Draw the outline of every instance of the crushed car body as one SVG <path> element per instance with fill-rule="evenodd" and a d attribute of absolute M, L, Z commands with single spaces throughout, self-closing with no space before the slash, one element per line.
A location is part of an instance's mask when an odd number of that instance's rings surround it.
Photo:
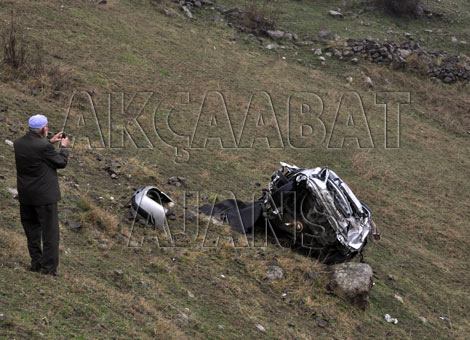
<path fill-rule="evenodd" d="M 135 191 L 131 200 L 131 213 L 134 218 L 138 217 L 143 218 L 146 222 L 146 224 L 150 224 L 156 227 L 162 226 L 164 225 L 166 216 L 170 208 L 174 206 L 175 202 L 166 194 L 157 188 L 152 186 L 146 186 L 148 187 L 141 188 Z"/>
<path fill-rule="evenodd" d="M 311 169 L 303 169 L 281 162 L 281 168 L 273 174 L 268 189 L 264 194 L 263 201 L 267 219 L 276 227 L 289 233 L 297 245 L 314 250 L 322 257 L 329 257 L 332 262 L 340 262 L 353 257 L 361 251 L 367 242 L 368 236 L 373 234 L 377 239 L 379 235 L 372 218 L 372 214 L 369 208 L 358 199 L 346 183 L 333 171 L 324 166 Z"/>
<path fill-rule="evenodd" d="M 368 236 L 373 235 L 378 240 L 379 234 L 372 219 L 372 214 L 369 208 L 358 199 L 346 183 L 333 171 L 324 166 L 310 169 L 304 169 L 281 162 L 281 168 L 273 174 L 268 188 L 264 190 L 261 199 L 252 203 L 235 200 L 226 200 L 216 204 L 203 206 L 200 210 L 205 214 L 226 221 L 235 231 L 244 232 L 264 226 L 268 223 L 276 230 L 285 233 L 291 240 L 291 245 L 309 250 L 309 254 L 320 258 L 329 263 L 339 263 L 352 258 L 362 251 L 367 242 Z"/>

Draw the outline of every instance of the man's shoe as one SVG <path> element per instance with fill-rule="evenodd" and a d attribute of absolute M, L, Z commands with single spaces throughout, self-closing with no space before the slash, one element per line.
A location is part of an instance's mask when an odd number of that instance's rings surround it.
<path fill-rule="evenodd" d="M 58 276 L 60 275 L 58 271 L 56 270 L 48 271 L 43 269 L 41 272 L 46 275 Z"/>

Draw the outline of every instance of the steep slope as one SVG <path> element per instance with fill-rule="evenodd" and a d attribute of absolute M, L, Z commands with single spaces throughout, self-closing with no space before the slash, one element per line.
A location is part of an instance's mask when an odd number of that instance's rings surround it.
<path fill-rule="evenodd" d="M 51 118 L 50 130 L 60 130 L 65 123 L 75 141 L 69 166 L 61 174 L 63 200 L 60 205 L 61 231 L 61 278 L 51 278 L 29 272 L 27 250 L 16 203 L 6 189 L 15 187 L 14 150 L 1 141 L 0 178 L 2 214 L 0 218 L 0 333 L 4 338 L 151 339 L 354 339 L 358 338 L 423 339 L 428 337 L 465 339 L 469 337 L 468 305 L 469 255 L 468 223 L 470 203 L 468 178 L 468 84 L 447 86 L 420 76 L 361 61 L 358 65 L 332 59 L 322 66 L 312 52 L 260 49 L 253 38 L 226 27 L 224 22 L 213 22 L 211 8 L 199 11 L 198 20 L 163 15 L 162 8 L 176 8 L 172 2 L 110 1 L 105 5 L 83 0 L 71 2 L 39 1 L 11 1 L 0 3 L 0 17 L 6 26 L 12 8 L 29 41 L 41 44 L 46 68 L 60 67 L 64 94 L 54 93 L 53 86 L 38 87 L 37 79 L 10 77 L 4 67 L 0 84 L 0 129 L 3 139 L 12 140 L 23 133 L 28 115 L 44 112 Z M 373 267 L 375 283 L 371 295 L 371 308 L 364 313 L 326 291 L 326 267 L 291 250 L 274 246 L 233 248 L 227 240 L 228 227 L 208 226 L 202 221 L 200 231 L 194 219 L 185 220 L 183 212 L 184 190 L 193 192 L 186 202 L 191 206 L 230 196 L 230 191 L 246 201 L 261 191 L 251 183 L 266 185 L 279 160 L 307 167 L 327 165 L 339 173 L 371 208 L 384 239 L 367 247 L 364 259 Z M 156 184 L 179 202 L 171 228 L 180 247 L 157 247 L 168 244 L 162 231 L 131 225 L 124 207 L 135 188 Z M 223 95 L 236 138 L 241 137 L 243 148 L 222 148 L 212 140 L 204 149 L 196 129 L 199 113 L 225 111 L 219 93 Z M 311 146 L 299 149 L 300 140 L 289 136 L 289 96 L 295 113 L 302 98 L 308 101 L 314 111 L 321 109 L 314 93 L 323 100 L 323 114 L 312 122 L 316 135 Z M 316 13 L 342 5 L 338 2 L 285 1 L 279 25 L 305 36 L 310 29 L 301 25 L 300 11 Z M 392 99 L 404 101 L 410 96 L 410 104 L 400 106 L 399 145 L 395 145 L 398 130 L 389 127 L 390 149 L 385 146 L 385 110 L 380 104 L 385 92 L 394 92 Z M 246 111 L 265 114 L 269 127 L 273 124 L 268 93 L 280 127 L 281 141 L 275 130 L 268 130 L 273 149 L 260 139 L 250 148 L 257 121 L 244 123 Z M 285 270 L 286 279 L 271 283 L 261 280 L 267 267 L 276 263 Z M 119 126 L 137 116 L 145 135 L 133 124 L 128 127 L 137 147 L 128 140 L 120 144 Z M 341 134 L 351 133 L 343 119 L 352 113 L 362 148 L 351 138 L 341 147 Z M 175 175 L 187 178 L 187 187 L 168 186 L 166 178 Z M 84 93 L 77 95 L 69 108 L 73 87 L 92 93 L 94 109 Z M 446 26 L 469 41 L 468 32 L 458 22 Z M 119 92 L 126 92 L 126 101 L 139 93 L 121 115 Z M 399 319 L 397 326 L 386 323 L 382 318 L 386 312 Z M 230 147 L 231 133 L 222 125 L 220 134 Z M 107 164 L 118 172 L 118 179 L 112 179 L 104 169 Z M 81 221 L 82 229 L 72 231 L 66 222 Z M 377 12 L 370 15 L 377 22 L 390 19 Z M 112 91 L 112 119 L 108 125 L 109 96 Z M 127 248 L 129 235 L 142 246 Z M 468 16 L 468 3 L 457 1 L 464 14 Z M 42 84 L 57 84 L 50 72 Z M 85 117 L 86 128 L 77 128 L 79 116 Z M 375 85 L 372 89 L 362 80 L 369 75 Z M 225 237 L 217 247 L 212 243 L 219 235 Z M 341 36 L 349 37 L 343 28 L 334 26 Z M 349 75 L 355 79 L 349 86 L 344 78 Z M 411 24 L 427 27 L 424 19 Z M 262 245 L 262 235 L 256 235 L 257 245 Z M 394 298 L 395 293 L 403 297 L 403 304 Z M 94 111 L 101 131 L 95 129 Z M 153 91 L 145 110 L 140 109 Z M 87 135 L 95 149 L 88 148 Z M 363 125 L 365 115 L 369 129 Z"/>

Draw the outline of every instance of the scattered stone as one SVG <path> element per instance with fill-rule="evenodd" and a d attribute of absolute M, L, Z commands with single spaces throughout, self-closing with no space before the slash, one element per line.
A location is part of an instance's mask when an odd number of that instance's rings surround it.
<path fill-rule="evenodd" d="M 323 62 L 327 61 L 326 60 L 326 58 L 322 56 L 318 57 L 319 60 Z"/>
<path fill-rule="evenodd" d="M 325 320 L 320 318 L 317 318 L 316 321 L 318 326 L 322 328 L 324 328 L 328 326 L 328 321 Z"/>
<path fill-rule="evenodd" d="M 296 327 L 295 326 L 295 323 L 293 322 L 289 322 L 288 326 L 292 328 Z"/>
<path fill-rule="evenodd" d="M 270 50 L 274 49 L 277 49 L 279 46 L 276 44 L 270 44 L 266 46 L 266 49 Z"/>
<path fill-rule="evenodd" d="M 371 88 L 373 87 L 373 85 L 372 81 L 370 77 L 365 77 L 364 81 L 367 86 Z"/>
<path fill-rule="evenodd" d="M 318 49 L 315 49 L 314 54 L 316 55 L 320 55 L 318 56 L 322 55 L 322 51 L 321 48 L 316 48 Z"/>
<path fill-rule="evenodd" d="M 393 275 L 389 274 L 388 273 L 387 278 L 388 280 L 395 281 L 395 279 Z"/>
<path fill-rule="evenodd" d="M 71 229 L 78 229 L 82 227 L 82 226 L 81 222 L 75 221 L 66 221 L 66 225 Z"/>
<path fill-rule="evenodd" d="M 270 266 L 263 276 L 263 281 L 269 281 L 280 280 L 284 279 L 284 273 L 283 269 L 277 266 Z"/>
<path fill-rule="evenodd" d="M 123 270 L 119 269 L 115 269 L 113 272 L 113 274 L 117 277 L 123 277 L 124 273 Z"/>
<path fill-rule="evenodd" d="M 368 264 L 349 262 L 330 266 L 329 268 L 331 275 L 331 280 L 328 286 L 330 290 L 334 292 L 338 295 L 348 300 L 355 305 L 364 310 L 369 306 L 369 295 L 372 284 L 372 277 L 373 273 L 371 268 Z"/>
<path fill-rule="evenodd" d="M 219 330 L 224 330 L 225 327 L 224 326 L 219 324 L 218 327 Z"/>
<path fill-rule="evenodd" d="M 357 64 L 358 64 L 359 61 L 358 58 L 352 58 L 351 61 L 352 63 Z"/>
<path fill-rule="evenodd" d="M 409 57 L 412 53 L 412 51 L 405 49 L 398 49 L 398 51 L 401 57 L 405 59 Z"/>
<path fill-rule="evenodd" d="M 168 8 L 164 8 L 162 11 L 165 15 L 170 16 L 175 16 L 173 17 L 179 16 L 178 13 L 177 13 L 173 10 Z"/>
<path fill-rule="evenodd" d="M 181 8 L 185 14 L 189 19 L 193 19 L 193 15 L 192 14 L 188 7 L 183 5 L 182 7 L 181 5 Z"/>
<path fill-rule="evenodd" d="M 279 40 L 283 38 L 285 33 L 285 32 L 278 30 L 268 30 L 266 32 L 271 39 L 275 40 Z"/>
<path fill-rule="evenodd" d="M 457 43 L 458 41 L 459 40 L 455 37 L 452 37 L 451 40 L 453 43 Z"/>
<path fill-rule="evenodd" d="M 107 166 L 103 168 L 111 177 L 113 179 L 117 179 L 118 177 L 117 173 L 109 166 Z"/>
<path fill-rule="evenodd" d="M 12 147 L 14 146 L 14 143 L 10 140 L 6 139 L 5 141 L 5 145 L 6 144 Z"/>
<path fill-rule="evenodd" d="M 192 298 L 196 297 L 195 296 L 193 293 L 188 290 L 187 292 L 189 297 Z"/>
<path fill-rule="evenodd" d="M 404 35 L 406 38 L 411 39 L 412 39 L 412 35 L 410 33 L 406 32 L 405 31 Z"/>
<path fill-rule="evenodd" d="M 186 180 L 184 177 L 174 176 L 173 176 L 168 179 L 168 184 L 173 185 L 179 187 L 182 185 L 186 186 Z"/>
<path fill-rule="evenodd" d="M 324 39 L 329 39 L 331 36 L 331 32 L 327 30 L 321 30 L 323 31 L 319 31 L 318 34 L 319 38 Z"/>
<path fill-rule="evenodd" d="M 339 36 L 341 35 L 335 34 L 334 35 L 334 41 L 337 41 L 335 42 L 339 41 L 341 37 Z"/>
<path fill-rule="evenodd" d="M 353 82 L 353 78 L 350 76 L 349 75 L 346 79 L 349 84 L 351 84 Z"/>
<path fill-rule="evenodd" d="M 344 18 L 344 15 L 343 14 L 339 12 L 334 10 L 330 10 L 329 13 L 329 15 L 335 18 L 342 18 L 340 19 Z"/>
<path fill-rule="evenodd" d="M 288 32 L 284 34 L 284 39 L 288 40 L 292 40 L 293 38 L 293 34 L 289 32 Z"/>
<path fill-rule="evenodd" d="M 417 318 L 424 324 L 428 322 L 428 320 L 424 317 L 421 316 Z"/>
<path fill-rule="evenodd" d="M 12 196 L 13 199 L 17 199 L 18 195 L 18 192 L 16 188 L 7 188 L 8 193 Z"/>
<path fill-rule="evenodd" d="M 257 324 L 256 327 L 259 331 L 264 332 L 265 332 L 265 328 L 260 324 Z"/>
<path fill-rule="evenodd" d="M 325 54 L 327 57 L 331 57 L 334 55 L 330 52 L 326 52 Z"/>
<path fill-rule="evenodd" d="M 398 323 L 398 320 L 396 318 L 392 318 L 389 314 L 385 314 L 384 316 L 384 320 L 385 318 L 386 322 L 396 324 Z"/>
<path fill-rule="evenodd" d="M 182 323 L 187 324 L 189 321 L 189 317 L 186 313 L 182 312 L 180 312 L 179 315 L 179 319 Z"/>
<path fill-rule="evenodd" d="M 394 296 L 395 300 L 396 299 L 403 304 L 404 302 L 403 298 L 400 296 L 396 294 Z"/>

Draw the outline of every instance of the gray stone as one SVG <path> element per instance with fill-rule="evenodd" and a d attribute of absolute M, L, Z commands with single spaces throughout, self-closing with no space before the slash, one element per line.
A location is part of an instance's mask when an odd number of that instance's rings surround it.
<path fill-rule="evenodd" d="M 18 196 L 18 192 L 16 188 L 7 188 L 8 193 L 11 195 L 13 199 L 16 199 Z"/>
<path fill-rule="evenodd" d="M 346 299 L 355 305 L 364 310 L 369 306 L 369 295 L 372 285 L 372 277 L 373 273 L 371 268 L 368 264 L 349 262 L 330 266 L 329 268 L 331 275 L 331 280 L 328 287 L 339 296 Z"/>
<path fill-rule="evenodd" d="M 190 20 L 191 18 L 192 20 L 193 16 L 191 12 L 187 6 L 182 6 L 181 8 L 185 14 Z"/>
<path fill-rule="evenodd" d="M 329 39 L 331 36 L 331 32 L 327 30 L 323 30 L 318 32 L 318 36 L 322 39 Z"/>
<path fill-rule="evenodd" d="M 270 266 L 264 275 L 263 278 L 264 281 L 269 280 L 267 281 L 282 280 L 284 277 L 284 273 L 283 269 L 277 266 Z"/>
<path fill-rule="evenodd" d="M 409 57 L 412 53 L 413 52 L 407 49 L 398 49 L 398 51 L 401 57 L 405 59 Z"/>
<path fill-rule="evenodd" d="M 81 222 L 75 221 L 67 221 L 66 223 L 69 227 L 71 229 L 78 229 L 82 227 L 82 226 Z"/>
<path fill-rule="evenodd" d="M 285 32 L 278 30 L 269 30 L 265 33 L 267 33 L 269 37 L 275 40 L 279 40 L 283 38 L 285 33 Z"/>
<path fill-rule="evenodd" d="M 256 327 L 259 331 L 264 332 L 265 332 L 265 328 L 260 324 L 257 324 Z"/>
<path fill-rule="evenodd" d="M 276 44 L 270 44 L 266 46 L 266 49 L 270 50 L 274 49 L 277 49 L 279 46 Z"/>
<path fill-rule="evenodd" d="M 6 144 L 12 147 L 14 146 L 14 143 L 10 140 L 6 139 L 5 141 L 5 145 Z"/>

